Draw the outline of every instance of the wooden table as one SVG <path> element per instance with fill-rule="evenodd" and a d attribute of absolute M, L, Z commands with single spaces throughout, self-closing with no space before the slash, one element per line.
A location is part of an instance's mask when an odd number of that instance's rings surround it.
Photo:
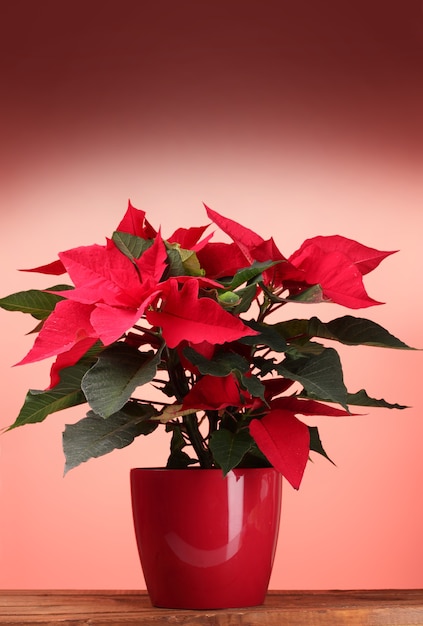
<path fill-rule="evenodd" d="M 270 591 L 263 606 L 240 609 L 214 610 L 174 610 L 153 608 L 145 592 L 123 591 L 0 591 L 0 626 L 28 625 L 35 626 L 155 626 L 159 625 L 218 626 L 396 626 L 410 626 L 423 625 L 423 590 L 356 590 L 352 591 Z"/>

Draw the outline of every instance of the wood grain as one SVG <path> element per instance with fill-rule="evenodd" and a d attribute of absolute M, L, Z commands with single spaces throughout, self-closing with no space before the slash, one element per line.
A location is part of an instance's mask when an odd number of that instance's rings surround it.
<path fill-rule="evenodd" d="M 155 626 L 159 625 L 216 626 L 408 626 L 423 626 L 423 590 L 356 590 L 352 591 L 278 591 L 269 593 L 263 606 L 240 609 L 212 610 L 174 610 L 153 608 L 145 592 L 121 591 L 0 591 L 0 626 L 53 626 Z"/>

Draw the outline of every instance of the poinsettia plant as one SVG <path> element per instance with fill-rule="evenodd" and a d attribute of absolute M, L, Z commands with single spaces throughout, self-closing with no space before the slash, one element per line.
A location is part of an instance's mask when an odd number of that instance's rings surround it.
<path fill-rule="evenodd" d="M 203 468 L 220 468 L 226 475 L 232 468 L 273 466 L 297 489 L 300 485 L 311 450 L 329 459 L 321 441 L 317 426 L 305 423 L 319 416 L 349 416 L 354 406 L 398 408 L 406 407 L 369 397 L 364 389 L 351 394 L 345 387 L 340 358 L 332 343 L 406 349 L 410 348 L 372 320 L 346 314 L 326 323 L 315 316 L 289 319 L 284 314 L 291 303 L 336 303 L 352 310 L 381 304 L 368 296 L 362 278 L 393 252 L 382 252 L 341 236 L 319 236 L 306 240 L 297 251 L 285 258 L 272 238 L 266 240 L 251 230 L 205 206 L 209 220 L 228 236 L 225 242 L 212 242 L 213 234 L 205 234 L 210 225 L 178 229 L 167 239 L 147 221 L 145 212 L 130 205 L 112 236 L 102 245 L 83 246 L 61 252 L 53 263 L 26 271 L 58 276 L 67 273 L 71 283 L 15 293 L 0 300 L 3 309 L 28 313 L 38 320 L 34 345 L 19 365 L 53 357 L 48 388 L 29 391 L 17 419 L 8 429 L 42 421 L 50 414 L 82 403 L 90 405 L 86 417 L 64 428 L 63 445 L 66 459 L 65 472 L 90 459 L 131 444 L 136 437 L 150 434 L 161 425 L 169 434 L 170 451 L 168 468 L 183 468 L 195 464 Z"/>

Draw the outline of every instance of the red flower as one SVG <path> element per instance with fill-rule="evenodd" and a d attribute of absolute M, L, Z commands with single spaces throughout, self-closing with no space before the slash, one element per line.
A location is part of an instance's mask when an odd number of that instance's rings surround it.
<path fill-rule="evenodd" d="M 97 338 L 96 333 L 90 322 L 90 317 L 94 307 L 93 305 L 64 300 L 57 303 L 55 310 L 45 321 L 41 331 L 35 340 L 33 347 L 26 356 L 17 364 L 19 365 L 37 361 L 69 351 L 79 342 L 84 340 L 84 345 L 87 345 L 87 338 L 91 338 L 93 344 Z"/>
<path fill-rule="evenodd" d="M 146 311 L 146 317 L 150 324 L 160 327 L 167 345 L 171 348 L 175 348 L 184 340 L 197 344 L 206 341 L 213 344 L 221 344 L 239 339 L 242 337 L 256 335 L 257 333 L 244 324 L 238 317 L 232 315 L 226 311 L 214 300 L 208 297 L 199 297 L 199 281 L 191 277 L 179 290 L 177 279 L 171 279 L 164 284 L 161 296 L 162 302 L 157 309 L 151 308 Z"/>
<path fill-rule="evenodd" d="M 232 373 L 223 377 L 219 377 L 208 375 L 203 376 L 193 387 L 189 393 L 185 396 L 181 410 L 191 409 L 198 410 L 220 410 L 229 406 L 239 407 L 241 408 L 251 405 L 251 396 L 241 388 L 236 378 Z"/>
<path fill-rule="evenodd" d="M 144 239 L 154 239 L 157 234 L 155 230 L 146 219 L 144 211 L 134 208 L 129 200 L 127 210 L 123 218 L 116 229 L 119 232 L 123 232 L 131 234 Z"/>
<path fill-rule="evenodd" d="M 292 411 L 279 409 L 271 411 L 261 419 L 253 419 L 250 424 L 250 432 L 260 449 L 265 455 L 269 461 L 290 483 L 295 489 L 299 488 L 308 459 L 310 444 L 310 434 L 307 425 L 297 419 Z"/>
<path fill-rule="evenodd" d="M 212 236 L 212 233 L 199 243 L 200 238 L 208 227 L 208 225 L 202 227 L 180 228 L 175 231 L 168 239 L 169 243 L 178 243 L 183 249 L 190 250 L 197 250 L 202 248 Z"/>
<path fill-rule="evenodd" d="M 381 304 L 368 296 L 363 285 L 362 276 L 375 268 L 385 258 L 394 252 L 382 252 L 365 246 L 347 238 L 336 235 L 325 237 L 321 236 L 306 240 L 298 250 L 292 254 L 289 260 L 295 267 L 302 271 L 305 282 L 311 285 L 320 284 L 324 297 L 333 302 L 354 309 Z"/>
<path fill-rule="evenodd" d="M 96 245 L 76 248 L 59 254 L 60 258 L 76 288 L 58 293 L 66 299 L 59 302 L 44 324 L 31 350 L 21 363 L 27 363 L 63 353 L 73 349 L 78 342 L 90 336 L 94 342 L 99 339 L 107 346 L 117 340 L 136 323 L 143 313 L 145 308 L 157 294 L 157 277 L 164 272 L 165 254 L 163 242 L 158 238 L 153 246 L 146 251 L 138 263 L 144 274 L 144 282 L 140 281 L 139 273 L 130 259 L 121 253 L 110 240 L 106 246 Z"/>
<path fill-rule="evenodd" d="M 238 270 L 243 268 L 249 264 L 244 255 L 235 243 L 209 242 L 204 248 L 197 252 L 197 256 L 202 267 L 205 271 L 207 276 L 217 279 L 235 275 Z"/>
<path fill-rule="evenodd" d="M 31 270 L 55 276 L 67 272 L 74 285 L 22 292 L 0 299 L 2 308 L 30 313 L 38 321 L 36 342 L 20 364 L 54 357 L 48 391 L 29 394 L 13 427 L 43 420 L 48 414 L 86 401 L 91 409 L 86 418 L 64 433 L 68 469 L 82 461 L 99 454 L 98 434 L 92 425 L 100 418 L 102 447 L 107 452 L 138 435 L 150 433 L 162 421 L 173 433 L 168 467 L 196 463 L 183 449 L 190 445 L 201 467 L 221 467 L 224 472 L 251 463 L 271 464 L 298 490 L 311 450 L 329 458 L 322 447 L 316 426 L 307 426 L 297 416 L 352 416 L 347 405 L 405 407 L 370 398 L 364 390 L 351 395 L 344 385 L 341 360 L 335 349 L 324 346 L 327 339 L 349 345 L 370 345 L 405 349 L 409 347 L 373 321 L 347 316 L 325 323 L 317 319 L 278 319 L 272 324 L 269 317 L 300 295 L 305 302 L 329 301 L 355 309 L 380 303 L 367 295 L 362 278 L 393 252 L 382 252 L 337 235 L 307 239 L 288 259 L 282 254 L 272 238 L 265 240 L 258 234 L 206 207 L 207 215 L 229 238 L 229 242 L 212 242 L 206 226 L 176 229 L 167 241 L 147 222 L 145 213 L 129 204 L 115 234 L 105 244 L 77 247 L 60 253 L 57 261 Z M 163 392 L 163 398 L 149 401 L 147 395 L 135 393 L 147 384 Z"/>
<path fill-rule="evenodd" d="M 250 265 L 256 261 L 260 262 L 273 261 L 278 262 L 276 266 L 264 272 L 265 283 L 280 286 L 287 280 L 303 280 L 303 275 L 292 265 L 288 261 L 278 249 L 273 239 L 265 240 L 260 236 L 249 229 L 232 220 L 225 217 L 207 207 L 206 208 L 208 216 L 234 241 L 236 247 L 226 248 L 222 257 L 222 261 L 227 263 L 232 274 L 237 270 Z M 206 255 L 209 251 L 208 247 L 203 253 L 207 267 L 207 259 Z M 228 275 L 223 273 L 215 275 L 222 276 Z"/>

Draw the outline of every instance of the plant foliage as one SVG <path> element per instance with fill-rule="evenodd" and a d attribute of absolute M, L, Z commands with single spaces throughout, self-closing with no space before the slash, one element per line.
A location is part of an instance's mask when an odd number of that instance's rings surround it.
<path fill-rule="evenodd" d="M 227 235 L 230 243 L 214 242 L 205 233 L 208 226 L 180 228 L 166 239 L 147 220 L 144 212 L 129 205 L 124 217 L 106 244 L 79 247 L 60 253 L 53 263 L 29 270 L 52 275 L 67 274 L 71 282 L 42 290 L 23 291 L 0 299 L 1 308 L 28 313 L 39 321 L 33 346 L 19 365 L 54 357 L 48 389 L 41 391 L 30 390 L 18 416 L 10 428 L 43 421 L 49 414 L 87 402 L 87 416 L 65 428 L 63 440 L 67 471 L 86 461 L 131 444 L 136 437 L 149 434 L 161 425 L 171 436 L 168 467 L 186 467 L 197 463 L 203 468 L 221 468 L 224 475 L 236 467 L 273 466 L 298 489 L 311 451 L 328 459 L 316 425 L 306 425 L 304 416 L 351 416 L 350 406 L 406 408 L 401 405 L 369 397 L 364 389 L 350 394 L 344 383 L 341 361 L 333 343 L 401 349 L 411 349 L 375 322 L 348 314 L 325 323 L 318 318 L 288 319 L 284 313 L 290 303 L 314 304 L 332 302 L 353 310 L 380 304 L 367 295 L 362 278 L 393 252 L 382 252 L 338 235 L 308 239 L 290 257 L 285 257 L 272 239 L 266 239 L 205 206 L 208 218 Z M 153 402 L 144 391 L 150 385 L 162 393 Z"/>

